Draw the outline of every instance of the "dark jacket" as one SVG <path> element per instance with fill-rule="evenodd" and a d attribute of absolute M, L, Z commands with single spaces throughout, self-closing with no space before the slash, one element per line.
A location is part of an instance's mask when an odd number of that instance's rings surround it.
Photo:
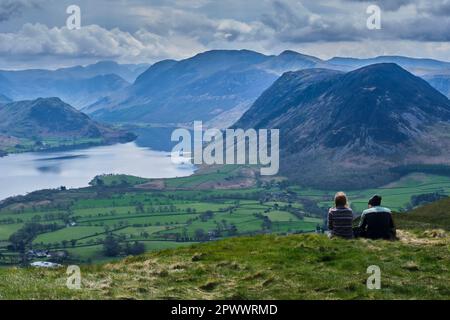
<path fill-rule="evenodd" d="M 378 206 L 364 211 L 361 217 L 361 220 L 358 229 L 359 236 L 375 240 L 378 239 L 392 240 L 395 239 L 396 231 L 394 223 L 390 209 Z"/>

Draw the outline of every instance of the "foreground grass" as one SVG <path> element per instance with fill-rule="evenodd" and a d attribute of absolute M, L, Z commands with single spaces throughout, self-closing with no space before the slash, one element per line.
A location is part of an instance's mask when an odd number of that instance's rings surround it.
<path fill-rule="evenodd" d="M 0 269 L 0 299 L 7 299 L 450 299 L 450 242 L 448 237 L 420 245 L 403 241 L 394 242 L 357 240 L 352 241 L 330 240 L 324 235 L 304 235 L 278 236 L 273 235 L 237 238 L 149 254 L 95 267 L 82 267 L 82 290 L 68 290 L 65 285 L 67 277 L 64 270 L 16 269 Z M 366 289 L 367 269 L 371 264 L 381 267 L 382 290 L 370 290 Z"/>

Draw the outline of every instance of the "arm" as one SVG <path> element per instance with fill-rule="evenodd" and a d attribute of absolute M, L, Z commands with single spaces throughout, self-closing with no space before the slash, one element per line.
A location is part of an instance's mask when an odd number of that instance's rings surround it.
<path fill-rule="evenodd" d="M 364 232 L 367 226 L 367 219 L 365 214 L 364 211 L 360 218 L 360 222 L 358 227 L 360 231 L 363 231 Z"/>
<path fill-rule="evenodd" d="M 333 230 L 333 223 L 332 219 L 331 208 L 328 213 L 327 223 L 328 229 L 329 230 Z"/>

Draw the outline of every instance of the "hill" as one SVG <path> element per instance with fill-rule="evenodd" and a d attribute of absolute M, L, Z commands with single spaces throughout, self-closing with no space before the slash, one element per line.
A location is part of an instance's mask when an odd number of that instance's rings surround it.
<path fill-rule="evenodd" d="M 335 187 L 355 188 L 383 184 L 393 178 L 393 173 L 388 170 L 395 166 L 420 163 L 448 163 L 450 139 L 446 133 L 450 126 L 450 101 L 424 80 L 413 75 L 395 64 L 376 64 L 347 73 L 320 69 L 313 69 L 286 73 L 267 90 L 261 96 L 233 127 L 243 128 L 279 128 L 281 136 L 281 173 L 311 186 L 322 186 L 329 184 Z"/>
<path fill-rule="evenodd" d="M 445 199 L 438 201 L 413 210 L 406 214 L 399 215 L 396 220 L 399 226 L 400 227 L 406 229 L 415 229 L 421 231 L 428 229 L 443 229 L 450 232 L 450 198 L 445 198 Z"/>
<path fill-rule="evenodd" d="M 31 101 L 21 101 L 5 104 L 0 107 L 0 118 L 3 119 L 0 125 L 0 134 L 19 144 L 18 139 L 30 140 L 41 143 L 46 140 L 50 139 L 73 140 L 82 139 L 95 141 L 98 143 L 107 143 L 123 141 L 129 141 L 132 137 L 126 133 L 97 123 L 93 121 L 86 115 L 78 111 L 58 98 L 41 98 Z"/>
<path fill-rule="evenodd" d="M 302 230 L 312 232 L 321 221 L 305 214 L 314 208 L 306 201 L 307 194 L 320 200 L 329 199 L 317 210 L 323 214 L 333 195 L 302 188 L 293 188 L 284 192 L 275 186 L 262 189 L 208 190 L 186 189 L 189 182 L 184 179 L 178 182 L 181 189 L 146 191 L 140 188 L 145 179 L 120 175 L 97 177 L 97 185 L 101 178 L 103 186 L 69 190 L 42 190 L 23 197 L 11 198 L 0 203 L 0 243 L 0 260 L 16 259 L 18 255 L 7 250 L 7 239 L 29 222 L 40 221 L 42 226 L 53 224 L 58 228 L 37 235 L 33 242 L 33 249 L 50 249 L 69 252 L 72 257 L 65 263 L 81 265 L 83 290 L 66 290 L 64 284 L 67 278 L 66 269 L 50 270 L 23 268 L 0 268 L 0 299 L 268 299 L 449 299 L 450 292 L 447 284 L 449 280 L 450 252 L 446 249 L 450 244 L 449 198 L 402 214 L 395 214 L 394 219 L 399 229 L 400 241 L 395 242 L 358 240 L 348 241 L 328 238 L 320 234 L 283 235 Z M 149 250 L 164 250 L 101 265 L 87 265 L 111 260 L 95 256 L 102 254 L 102 242 L 107 233 L 115 235 L 123 247 L 137 240 Z M 364 284 L 367 278 L 366 268 L 371 265 L 378 265 L 382 271 L 382 290 L 369 292 Z M 227 227 L 235 225 L 238 237 L 217 241 L 199 240 L 199 235 L 212 230 L 221 230 L 223 237 L 232 236 Z M 392 196 L 405 196 L 406 186 L 399 186 L 396 190 L 369 190 L 369 194 L 381 192 L 387 205 L 395 205 Z M 264 235 L 264 226 L 268 226 L 266 221 L 271 221 L 269 229 L 278 235 Z M 188 240 L 173 237 L 176 233 L 185 234 Z M 66 221 L 76 221 L 76 226 L 67 226 Z M 353 206 L 358 196 L 351 195 Z M 192 241 L 208 242 L 192 245 Z M 433 186 L 424 184 L 425 191 Z M 201 183 L 197 177 L 191 183 Z M 223 180 L 228 172 L 221 172 Z M 366 204 L 368 196 L 362 196 Z"/>
<path fill-rule="evenodd" d="M 222 117 L 226 117 L 227 122 L 236 121 L 258 96 L 275 81 L 282 72 L 316 66 L 322 60 L 312 57 L 303 55 L 293 52 L 285 52 L 277 56 L 267 56 L 256 52 L 245 50 L 238 51 L 216 50 L 199 54 L 191 58 L 180 61 L 166 60 L 155 64 L 137 78 L 133 85 L 96 103 L 84 110 L 97 119 L 114 122 L 148 122 L 171 123 L 188 122 L 196 120 L 223 122 Z M 231 112 L 238 114 L 231 121 L 227 116 Z"/>
<path fill-rule="evenodd" d="M 304 235 L 243 237 L 159 252 L 131 258 L 97 267 L 82 267 L 82 290 L 65 290 L 66 270 L 0 269 L 0 276 L 5 280 L 0 283 L 0 299 L 7 299 L 450 299 L 450 291 L 447 284 L 450 280 L 448 271 L 450 258 L 450 251 L 443 249 L 450 244 L 448 235 L 438 240 L 432 239 L 419 245 L 406 239 L 395 242 L 356 240 L 352 241 L 330 240 L 324 235 Z M 373 265 L 379 266 L 382 273 L 380 290 L 368 290 L 366 286 L 367 268 Z"/>

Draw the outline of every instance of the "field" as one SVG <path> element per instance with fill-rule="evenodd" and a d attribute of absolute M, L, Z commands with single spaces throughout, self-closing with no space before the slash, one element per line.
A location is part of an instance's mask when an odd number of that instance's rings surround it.
<path fill-rule="evenodd" d="M 309 190 L 273 182 L 256 187 L 236 190 L 230 189 L 193 190 L 185 189 L 186 177 L 181 190 L 143 190 L 132 185 L 135 178 L 119 177 L 131 183 L 113 183 L 110 177 L 110 185 L 71 190 L 46 190 L 4 202 L 0 207 L 0 276 L 3 280 L 0 284 L 0 299 L 449 299 L 450 239 L 449 198 L 410 211 L 394 215 L 400 241 L 334 240 L 313 232 L 323 227 L 326 208 L 331 205 L 333 192 Z M 23 264 L 23 257 L 18 252 L 10 250 L 10 237 L 30 223 L 53 226 L 54 230 L 38 233 L 32 240 L 32 249 L 45 249 L 52 253 L 66 252 L 70 255 L 60 263 L 80 265 L 82 272 L 82 290 L 70 290 L 65 287 L 67 277 L 65 267 L 52 270 L 8 267 Z M 448 194 L 450 183 L 447 177 L 419 174 L 412 174 L 388 186 L 349 194 L 355 209 L 365 207 L 365 199 L 376 192 L 384 196 L 386 206 L 404 209 L 414 195 L 434 193 Z M 146 254 L 126 257 L 123 253 L 113 256 L 106 255 L 105 244 L 112 238 L 124 248 L 139 242 Z M 367 290 L 367 268 L 374 265 L 381 267 L 381 290 Z M 48 258 L 35 258 L 27 261 L 44 260 Z"/>
<path fill-rule="evenodd" d="M 349 198 L 353 209 L 359 212 L 367 208 L 367 201 L 375 194 L 380 194 L 383 198 L 383 203 L 395 211 L 403 211 L 407 209 L 412 197 L 423 194 L 438 193 L 449 196 L 450 194 L 450 176 L 429 175 L 431 174 L 414 173 L 406 176 L 395 182 L 383 187 L 358 191 L 352 191 L 346 192 Z M 316 201 L 319 206 L 324 208 L 332 205 L 330 200 L 334 197 L 334 192 L 330 192 L 310 189 L 304 189 L 297 187 L 292 187 L 292 191 L 296 192 L 299 196 L 308 198 Z"/>
<path fill-rule="evenodd" d="M 48 138 L 40 140 L 34 140 L 22 138 L 12 143 L 0 144 L 0 149 L 7 153 L 18 153 L 39 151 L 46 150 L 52 150 L 70 148 L 85 147 L 99 145 L 103 144 L 104 140 L 101 138 L 79 138 L 75 139 L 57 138 Z"/>
<path fill-rule="evenodd" d="M 241 194 L 242 199 L 238 199 L 229 191 L 220 192 L 216 191 L 204 192 L 183 191 L 169 192 L 164 191 L 152 192 L 147 191 L 113 192 L 107 196 L 94 196 L 84 191 L 65 191 L 76 195 L 76 199 L 63 207 L 57 200 L 42 207 L 27 206 L 22 203 L 16 203 L 1 210 L 0 220 L 1 253 L 13 254 L 7 250 L 8 238 L 28 223 L 51 224 L 57 225 L 57 229 L 39 234 L 33 239 L 32 248 L 36 250 L 64 251 L 69 254 L 71 263 L 80 263 L 103 262 L 109 260 L 102 252 L 102 245 L 107 235 L 112 235 L 121 244 L 140 242 L 145 244 L 146 251 L 151 251 L 177 247 L 194 243 L 220 239 L 225 237 L 272 232 L 276 233 L 311 232 L 324 223 L 320 217 L 306 216 L 299 210 L 282 201 L 267 203 L 257 200 L 260 190 L 254 189 Z M 63 194 L 57 199 L 64 199 Z"/>
<path fill-rule="evenodd" d="M 53 229 L 44 231 L 34 236 L 26 249 L 45 250 L 52 252 L 67 252 L 66 262 L 80 264 L 98 263 L 123 258 L 127 253 L 121 253 L 113 257 L 105 255 L 103 245 L 107 236 L 112 236 L 120 246 L 125 247 L 137 242 L 142 243 L 146 251 L 156 251 L 231 237 L 272 233 L 280 234 L 310 233 L 324 228 L 327 209 L 331 206 L 334 192 L 329 191 L 306 189 L 296 186 L 284 186 L 283 182 L 271 181 L 240 189 L 196 189 L 200 185 L 212 181 L 217 185 L 223 185 L 239 174 L 230 167 L 180 179 L 168 179 L 163 190 L 147 190 L 140 187 L 142 183 L 149 183 L 149 179 L 127 176 L 102 176 L 93 180 L 93 187 L 75 190 L 50 190 L 11 200 L 0 207 L 0 264 L 13 265 L 20 263 L 20 253 L 10 249 L 10 237 L 29 224 L 52 225 Z M 383 204 L 399 212 L 409 209 L 412 196 L 431 194 L 450 195 L 450 177 L 425 174 L 410 174 L 396 182 L 380 188 L 348 193 L 356 215 L 366 208 L 367 200 L 375 193 L 383 195 Z"/>

